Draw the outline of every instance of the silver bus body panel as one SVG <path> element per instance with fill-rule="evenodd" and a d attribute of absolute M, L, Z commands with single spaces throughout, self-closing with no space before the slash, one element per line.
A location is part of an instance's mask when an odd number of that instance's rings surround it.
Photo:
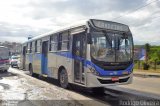
<path fill-rule="evenodd" d="M 71 78 L 72 74 L 72 62 L 73 60 L 69 58 L 62 56 L 58 55 L 57 52 L 50 52 L 48 55 L 48 70 L 49 68 L 48 72 L 52 74 L 47 76 L 53 78 L 58 79 L 58 70 L 60 67 L 64 67 L 66 69 L 68 76 L 69 82 L 72 82 L 72 76 Z"/>
<path fill-rule="evenodd" d="M 101 77 L 94 75 L 93 74 L 89 72 L 88 74 L 87 72 L 87 85 L 86 86 L 91 88 L 94 87 L 103 87 L 111 85 L 120 85 L 131 84 L 132 83 L 133 75 L 134 74 L 126 75 L 128 76 L 119 77 L 119 79 L 122 79 L 129 78 L 127 82 L 119 83 L 119 82 L 108 84 L 101 84 L 98 80 L 98 79 L 107 80 L 111 80 L 112 77 Z"/>

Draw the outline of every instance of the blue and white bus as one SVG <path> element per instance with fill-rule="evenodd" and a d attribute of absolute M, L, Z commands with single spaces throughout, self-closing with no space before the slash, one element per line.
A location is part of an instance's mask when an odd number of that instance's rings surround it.
<path fill-rule="evenodd" d="M 29 70 L 31 74 L 37 74 L 53 78 L 58 80 L 62 88 L 67 88 L 69 83 L 75 84 L 89 88 L 101 88 L 108 85 L 127 84 L 132 83 L 133 61 L 133 40 L 131 32 L 128 26 L 120 23 L 102 20 L 90 19 L 79 23 L 62 29 L 37 36 L 29 40 L 23 44 L 23 51 L 22 55 L 23 59 L 23 69 Z"/>

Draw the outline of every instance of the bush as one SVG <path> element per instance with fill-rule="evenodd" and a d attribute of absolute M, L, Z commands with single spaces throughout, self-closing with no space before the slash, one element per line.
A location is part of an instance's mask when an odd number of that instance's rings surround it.
<path fill-rule="evenodd" d="M 144 70 L 148 70 L 150 66 L 148 65 L 150 64 L 144 63 L 143 64 L 143 68 Z"/>

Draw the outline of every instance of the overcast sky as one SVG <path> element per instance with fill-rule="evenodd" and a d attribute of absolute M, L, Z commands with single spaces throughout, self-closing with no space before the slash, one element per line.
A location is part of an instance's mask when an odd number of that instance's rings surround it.
<path fill-rule="evenodd" d="M 154 0 L 0 0 L 0 41 L 10 41 L 23 42 L 27 40 L 28 35 L 32 35 L 35 36 L 58 28 L 80 20 L 92 18 L 96 18 L 100 19 L 109 20 L 120 22 L 129 25 L 132 32 L 134 38 L 135 44 L 143 44 L 147 42 L 154 44 L 160 44 L 160 1 L 153 2 Z M 134 10 L 141 7 L 151 2 L 153 3 L 135 12 L 131 12 Z M 124 16 L 117 19 L 114 18 L 120 16 Z"/>

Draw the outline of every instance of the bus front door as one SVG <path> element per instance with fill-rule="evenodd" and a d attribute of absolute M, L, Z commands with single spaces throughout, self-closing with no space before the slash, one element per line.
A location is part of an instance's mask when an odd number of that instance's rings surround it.
<path fill-rule="evenodd" d="M 42 44 L 42 51 L 41 64 L 41 73 L 45 75 L 47 75 L 48 69 L 48 41 L 44 41 Z"/>
<path fill-rule="evenodd" d="M 85 37 L 84 35 L 86 34 L 75 34 L 77 35 L 73 35 L 73 44 L 72 49 L 74 56 L 74 80 L 77 84 L 78 83 L 84 84 L 84 79 L 85 81 L 84 74 L 84 67 L 85 53 L 85 49 L 86 51 L 85 46 Z"/>

